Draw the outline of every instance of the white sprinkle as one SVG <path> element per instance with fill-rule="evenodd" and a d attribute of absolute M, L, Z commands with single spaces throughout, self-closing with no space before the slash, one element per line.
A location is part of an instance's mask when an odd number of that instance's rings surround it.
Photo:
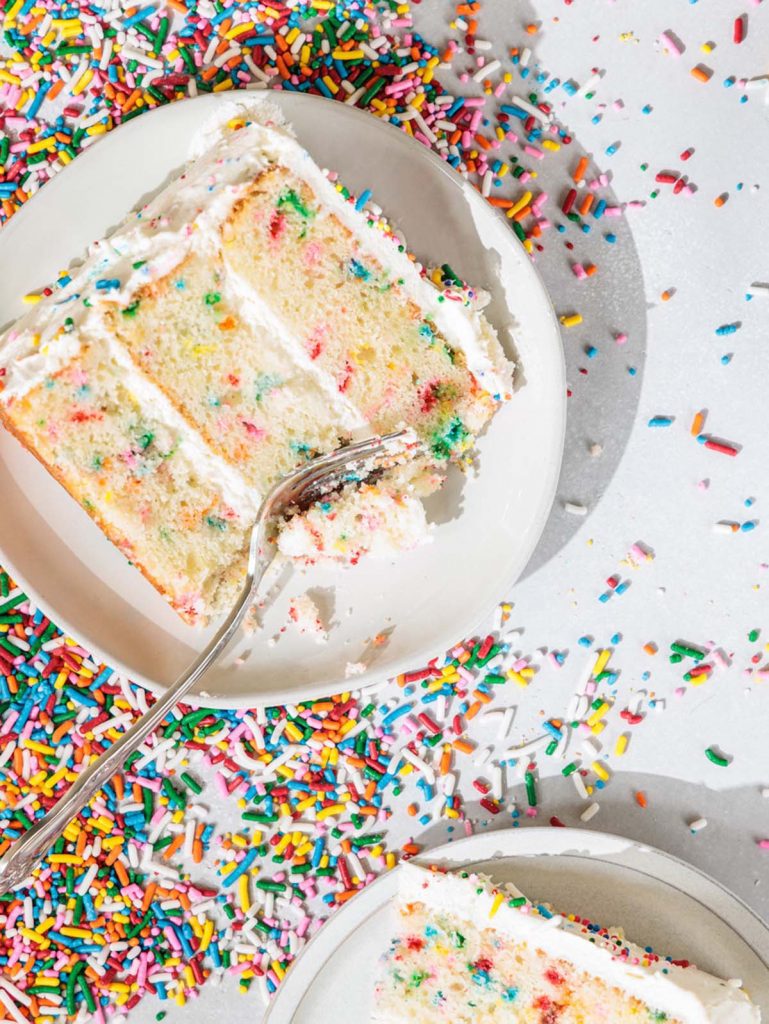
<path fill-rule="evenodd" d="M 490 747 L 486 747 L 479 750 L 474 758 L 474 765 L 481 766 L 485 765 L 490 758 L 492 751 Z"/>
<path fill-rule="evenodd" d="M 506 758 L 518 759 L 527 755 L 547 745 L 550 741 L 552 737 L 548 735 L 543 736 L 517 747 L 510 748 L 504 752 L 503 757 Z"/>
<path fill-rule="evenodd" d="M 600 83 L 601 77 L 600 73 L 593 73 L 577 91 L 576 95 L 581 96 L 585 96 L 593 91 L 598 84 Z"/>
<path fill-rule="evenodd" d="M 585 809 L 580 816 L 580 820 L 583 822 L 588 822 L 597 814 L 600 808 L 599 803 L 594 802 Z"/>
<path fill-rule="evenodd" d="M 512 724 L 516 709 L 513 706 L 505 708 L 504 710 L 497 735 L 497 739 L 501 740 L 506 738 Z"/>
<path fill-rule="evenodd" d="M 576 516 L 585 516 L 588 510 L 586 506 L 575 502 L 566 501 L 562 504 L 566 512 Z"/>
<path fill-rule="evenodd" d="M 432 768 L 426 762 L 411 751 L 405 746 L 401 751 L 401 756 L 414 766 L 423 776 L 429 785 L 434 785 L 435 781 L 435 774 Z"/>
<path fill-rule="evenodd" d="M 689 823 L 689 828 L 692 833 L 696 833 L 707 827 L 708 822 L 706 818 L 699 818 Z"/>
<path fill-rule="evenodd" d="M 585 785 L 579 770 L 572 773 L 571 777 L 574 783 L 576 789 L 579 795 L 583 799 L 588 799 L 589 795 L 587 792 Z"/>
<path fill-rule="evenodd" d="M 551 115 L 547 114 L 525 99 L 516 95 L 511 98 L 511 104 L 523 110 L 546 126 L 550 124 L 552 119 Z"/>
<path fill-rule="evenodd" d="M 473 78 L 476 82 L 481 82 L 490 75 L 500 69 L 502 63 L 496 59 L 491 61 L 474 73 Z M 479 46 L 476 42 L 476 48 Z"/>
<path fill-rule="evenodd" d="M 89 890 L 96 877 L 99 868 L 99 864 L 92 864 L 87 870 L 83 876 L 76 889 L 76 894 L 83 897 Z"/>

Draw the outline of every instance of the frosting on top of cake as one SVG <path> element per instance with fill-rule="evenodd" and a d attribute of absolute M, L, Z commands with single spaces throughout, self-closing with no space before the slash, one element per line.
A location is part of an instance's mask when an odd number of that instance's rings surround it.
<path fill-rule="evenodd" d="M 627 941 L 619 929 L 602 929 L 585 921 L 553 913 L 548 907 L 531 903 L 512 885 L 496 887 L 486 875 L 447 873 L 424 868 L 412 863 L 403 863 L 400 868 L 399 904 L 419 903 L 472 924 L 478 930 L 492 928 L 513 940 L 533 945 L 551 957 L 560 958 L 651 1006 L 688 1024 L 760 1024 L 760 1010 L 751 1003 L 738 981 L 723 981 L 691 965 L 686 967 L 650 953 Z"/>

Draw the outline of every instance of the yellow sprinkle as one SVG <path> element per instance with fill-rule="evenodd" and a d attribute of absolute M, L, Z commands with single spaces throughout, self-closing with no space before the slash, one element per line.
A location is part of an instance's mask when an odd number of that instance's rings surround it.
<path fill-rule="evenodd" d="M 623 732 L 617 739 L 614 751 L 615 755 L 619 756 L 624 755 L 627 749 L 629 741 L 629 735 Z"/>
<path fill-rule="evenodd" d="M 229 30 L 224 36 L 225 39 L 230 40 L 248 32 L 255 28 L 254 22 L 248 21 L 237 25 Z M 290 42 L 287 37 L 287 42 Z"/>
<path fill-rule="evenodd" d="M 510 218 L 514 217 L 521 210 L 529 204 L 532 198 L 532 194 L 530 191 L 526 191 L 506 212 L 506 216 Z"/>
<path fill-rule="evenodd" d="M 51 942 L 38 932 L 19 925 L 19 931 L 22 936 L 37 945 L 40 945 L 47 949 Z"/>
<path fill-rule="evenodd" d="M 82 864 L 82 857 L 72 854 L 52 854 L 46 859 L 48 864 Z"/>
<path fill-rule="evenodd" d="M 69 937 L 86 939 L 97 944 L 104 944 L 106 941 L 103 936 L 92 932 L 87 929 L 73 926 L 61 926 L 58 930 L 61 934 Z"/>
<path fill-rule="evenodd" d="M 561 316 L 559 319 L 562 326 L 569 328 L 582 323 L 582 315 L 577 313 L 572 315 Z"/>
<path fill-rule="evenodd" d="M 561 147 L 559 143 L 549 139 L 544 139 L 541 143 L 542 148 L 548 150 L 555 151 L 559 151 Z"/>
<path fill-rule="evenodd" d="M 41 301 L 43 296 L 39 294 L 29 293 L 24 295 L 22 301 L 26 304 L 35 304 Z"/>
<path fill-rule="evenodd" d="M 282 980 L 285 975 L 285 970 L 277 960 L 273 960 L 271 964 L 272 968 L 279 980 Z"/>
<path fill-rule="evenodd" d="M 489 918 L 493 918 L 497 912 L 504 900 L 504 897 L 502 893 L 497 893 L 494 898 L 492 905 L 489 912 Z"/>
<path fill-rule="evenodd" d="M 45 139 L 40 140 L 32 144 L 28 147 L 27 152 L 29 154 L 37 153 L 46 150 L 52 151 L 55 147 L 56 142 L 55 137 L 51 136 Z"/>
<path fill-rule="evenodd" d="M 72 95 L 77 96 L 85 90 L 91 81 L 94 73 L 92 69 L 88 68 L 78 80 L 76 85 L 72 90 Z"/>
<path fill-rule="evenodd" d="M 199 948 L 199 952 L 205 952 L 209 945 L 214 932 L 214 922 L 211 920 L 206 920 L 205 924 L 203 928 L 203 932 Z"/>
<path fill-rule="evenodd" d="M 599 779 L 605 782 L 609 780 L 610 774 L 604 765 L 599 761 L 594 761 L 592 764 L 592 769 Z"/>
<path fill-rule="evenodd" d="M 249 888 L 249 883 L 250 879 L 247 873 L 240 876 L 238 883 L 238 891 L 241 908 L 244 914 L 250 909 L 251 903 Z"/>
<path fill-rule="evenodd" d="M 605 649 L 600 652 L 598 656 L 592 672 L 593 678 L 597 677 L 605 668 L 611 656 L 611 649 Z"/>
<path fill-rule="evenodd" d="M 600 705 L 590 714 L 586 720 L 587 725 L 591 727 L 597 724 L 600 720 L 610 708 L 611 706 L 608 702 L 602 701 Z"/>
<path fill-rule="evenodd" d="M 316 820 L 319 821 L 324 820 L 329 817 L 337 815 L 344 811 L 344 806 L 341 802 L 321 809 L 316 815 Z"/>
<path fill-rule="evenodd" d="M 39 742 L 28 739 L 24 741 L 23 746 L 30 750 L 43 754 L 55 754 L 54 748 Z"/>
<path fill-rule="evenodd" d="M 528 685 L 528 681 L 519 673 L 509 668 L 507 672 L 508 677 L 522 687 L 526 687 Z"/>

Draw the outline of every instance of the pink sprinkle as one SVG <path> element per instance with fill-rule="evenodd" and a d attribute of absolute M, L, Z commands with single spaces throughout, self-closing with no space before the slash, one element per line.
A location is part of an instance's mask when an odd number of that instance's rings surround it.
<path fill-rule="evenodd" d="M 663 44 L 663 48 L 674 57 L 679 57 L 683 53 L 685 48 L 678 41 L 667 29 L 661 34 L 660 39 Z"/>

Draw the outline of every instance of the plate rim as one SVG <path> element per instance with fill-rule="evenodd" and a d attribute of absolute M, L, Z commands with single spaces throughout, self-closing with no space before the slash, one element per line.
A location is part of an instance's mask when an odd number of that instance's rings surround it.
<path fill-rule="evenodd" d="M 554 505 L 564 454 L 567 419 L 566 370 L 563 340 L 552 300 L 537 267 L 529 258 L 517 237 L 510 229 L 502 212 L 486 203 L 480 193 L 431 149 L 365 110 L 319 96 L 278 88 L 200 95 L 164 104 L 125 124 L 119 125 L 68 165 L 39 191 L 55 198 L 58 181 L 65 177 L 68 183 L 85 160 L 92 161 L 91 151 L 102 152 L 118 132 L 137 134 L 152 116 L 155 124 L 160 118 L 175 116 L 177 107 L 198 103 L 213 107 L 217 103 L 249 101 L 295 104 L 334 105 L 335 111 L 353 123 L 364 117 L 374 120 L 378 131 L 390 131 L 390 145 L 406 147 L 442 174 L 470 204 L 490 215 L 504 227 L 511 244 L 520 249 L 543 303 L 557 376 L 549 383 L 553 396 L 561 396 L 554 404 L 552 432 L 557 442 L 548 454 L 550 469 L 546 487 L 542 489 L 536 527 L 532 532 L 519 568 L 512 572 L 503 592 L 470 616 L 463 635 L 472 635 L 488 619 L 499 600 L 520 578 L 539 544 Z M 341 678 L 335 683 L 306 683 L 290 693 L 273 686 L 251 695 L 217 695 L 189 694 L 183 702 L 188 705 L 230 710 L 250 709 L 317 698 L 332 692 L 351 690 L 361 693 L 371 692 L 421 659 L 440 654 L 462 638 L 447 635 L 428 647 L 419 647 L 397 659 L 382 673 L 361 681 Z M 71 625 L 65 609 L 50 609 L 54 613 L 50 617 L 64 633 L 83 643 L 90 653 L 131 681 L 159 696 L 171 685 L 134 672 L 121 659 L 111 656 L 99 642 L 83 635 Z M 19 573 L 0 536 L 0 561 L 36 607 L 48 614 L 50 608 L 23 573 Z M 33 195 L 0 233 L 0 250 L 5 237 L 11 246 L 28 219 Z"/>
<path fill-rule="evenodd" d="M 438 861 L 451 861 L 454 868 L 461 866 L 468 867 L 491 860 L 519 857 L 556 857 L 569 855 L 601 858 L 600 848 L 592 854 L 589 847 L 615 843 L 639 853 L 649 852 L 666 860 L 714 886 L 737 908 L 749 916 L 766 937 L 766 948 L 758 950 L 748 938 L 740 938 L 769 972 L 769 924 L 740 897 L 720 881 L 690 862 L 657 847 L 611 832 L 600 832 L 566 826 L 556 830 L 546 825 L 535 825 L 522 828 L 511 827 L 476 833 L 441 844 L 412 858 L 414 863 L 428 866 Z M 392 886 L 402 868 L 402 862 L 384 872 L 331 915 L 310 939 L 290 966 L 276 993 L 267 1005 L 262 1024 L 290 1024 L 310 988 L 336 951 L 337 945 L 320 960 L 312 975 L 296 994 L 287 986 L 297 965 L 311 957 L 320 945 L 329 923 L 338 922 L 355 904 L 372 903 L 371 914 L 382 907 L 376 896 L 388 883 Z M 551 852 L 499 852 L 493 857 L 457 858 L 456 851 L 495 840 L 515 846 L 521 837 L 538 833 L 551 835 L 555 832 L 566 841 L 572 836 L 576 849 Z M 349 940 L 364 921 L 359 921 L 340 941 Z M 284 1010 L 281 1000 L 289 1000 L 286 1008 L 289 1015 L 278 1018 L 277 1013 Z M 699 903 L 698 898 L 685 892 L 686 896 Z M 732 929 L 730 921 L 723 922 Z"/>

